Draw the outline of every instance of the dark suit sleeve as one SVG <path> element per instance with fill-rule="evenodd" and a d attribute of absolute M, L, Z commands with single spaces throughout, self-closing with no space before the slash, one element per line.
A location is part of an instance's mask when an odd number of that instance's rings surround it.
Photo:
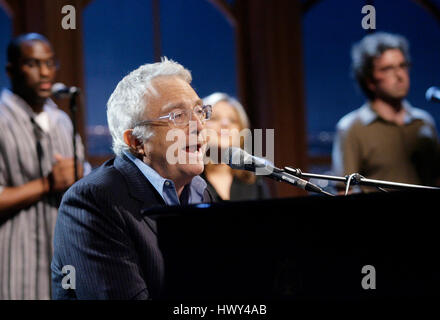
<path fill-rule="evenodd" d="M 208 188 L 207 187 L 204 191 L 203 198 L 203 202 L 206 203 L 215 203 L 214 198 L 212 194 Z"/>
<path fill-rule="evenodd" d="M 62 292 L 59 273 L 63 265 L 73 265 L 76 271 L 76 287 L 74 291 L 77 299 L 149 299 L 148 290 L 139 266 L 139 259 L 132 242 L 127 231 L 122 213 L 115 203 L 115 195 L 111 195 L 95 186 L 83 185 L 71 188 L 65 195 L 60 207 L 55 231 L 54 246 L 54 255 L 52 266 L 54 299 L 63 297 L 57 293 Z"/>

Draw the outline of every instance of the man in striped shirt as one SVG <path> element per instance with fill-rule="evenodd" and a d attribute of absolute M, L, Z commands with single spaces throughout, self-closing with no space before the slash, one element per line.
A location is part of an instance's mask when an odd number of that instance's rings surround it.
<path fill-rule="evenodd" d="M 19 36 L 8 45 L 8 60 L 6 68 L 11 84 L 11 90 L 3 89 L 0 98 L 0 275 L 0 299 L 50 299 L 50 263 L 52 255 L 52 243 L 54 226 L 62 193 L 74 182 L 74 168 L 72 138 L 72 124 L 67 114 L 60 110 L 50 98 L 57 67 L 54 53 L 50 44 L 46 38 L 38 34 L 33 33 Z M 77 151 L 81 163 L 84 157 L 83 147 L 78 136 Z M 82 176 L 82 165 L 79 171 Z"/>

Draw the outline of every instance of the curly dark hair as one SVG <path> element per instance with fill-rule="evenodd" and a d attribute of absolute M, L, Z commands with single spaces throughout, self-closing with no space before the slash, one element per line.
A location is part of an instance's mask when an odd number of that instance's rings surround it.
<path fill-rule="evenodd" d="M 400 35 L 383 32 L 379 32 L 365 36 L 360 42 L 354 44 L 351 51 L 352 63 L 352 72 L 360 87 L 369 99 L 374 99 L 374 93 L 367 87 L 367 80 L 372 78 L 373 64 L 373 60 L 383 54 L 386 50 L 393 49 L 399 49 L 402 53 L 408 63 L 410 63 L 409 44 L 405 37 Z"/>

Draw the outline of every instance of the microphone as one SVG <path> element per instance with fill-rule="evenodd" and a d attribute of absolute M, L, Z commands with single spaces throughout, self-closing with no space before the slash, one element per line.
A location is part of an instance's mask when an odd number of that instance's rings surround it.
<path fill-rule="evenodd" d="M 237 147 L 228 147 L 223 153 L 223 159 L 225 163 L 229 165 L 233 169 L 246 170 L 250 171 L 254 171 L 258 168 L 267 168 L 272 171 L 274 171 L 270 169 L 275 169 L 271 163 L 268 160 L 254 156 L 248 153 L 244 150 Z"/>
<path fill-rule="evenodd" d="M 57 98 L 65 98 L 70 97 L 73 95 L 78 94 L 80 93 L 80 89 L 77 87 L 71 86 L 73 87 L 69 87 L 62 83 L 58 82 L 58 83 L 53 84 L 52 89 L 52 95 Z"/>
<path fill-rule="evenodd" d="M 265 159 L 251 155 L 244 150 L 236 147 L 229 147 L 222 153 L 222 160 L 233 169 L 245 170 L 264 174 L 277 181 L 283 181 L 291 184 L 305 190 L 314 192 L 328 194 L 319 187 L 305 180 L 287 173 L 283 170 L 273 166 L 271 162 Z"/>
<path fill-rule="evenodd" d="M 430 102 L 435 102 L 439 103 L 440 101 L 440 88 L 433 86 L 426 91 L 425 96 L 426 100 Z"/>

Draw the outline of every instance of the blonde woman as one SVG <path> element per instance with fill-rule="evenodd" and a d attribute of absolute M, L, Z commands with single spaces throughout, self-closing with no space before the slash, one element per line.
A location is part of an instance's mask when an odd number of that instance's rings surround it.
<path fill-rule="evenodd" d="M 232 200 L 252 200 L 269 198 L 270 196 L 268 188 L 261 176 L 256 176 L 252 172 L 241 170 L 234 170 L 225 164 L 219 164 L 207 163 L 202 177 L 207 181 L 208 189 L 215 201 Z M 207 121 L 206 128 L 217 132 L 217 139 L 208 141 L 209 149 L 218 148 L 218 152 L 230 146 L 240 146 L 240 138 L 238 134 L 241 130 L 249 128 L 249 121 L 245 111 L 241 104 L 235 99 L 224 93 L 214 93 L 203 99 L 204 104 L 212 105 L 212 113 L 210 121 Z"/>

